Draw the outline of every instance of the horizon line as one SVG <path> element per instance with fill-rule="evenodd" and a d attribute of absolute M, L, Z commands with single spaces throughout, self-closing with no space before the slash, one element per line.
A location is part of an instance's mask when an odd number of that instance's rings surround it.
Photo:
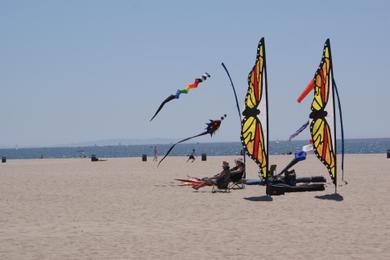
<path fill-rule="evenodd" d="M 157 145 L 169 145 L 174 142 L 166 143 L 154 143 L 146 142 L 148 140 L 158 139 L 165 140 L 173 140 L 173 138 L 150 138 L 146 139 L 117 139 L 120 140 L 126 141 L 124 140 L 143 141 L 146 143 L 128 144 L 120 144 L 120 142 L 115 144 L 97 144 L 100 142 L 107 142 L 111 140 L 113 143 L 116 139 L 106 139 L 94 142 L 97 143 L 92 145 L 93 141 L 80 142 L 80 144 L 75 143 L 73 144 L 44 145 L 43 146 L 35 145 L 27 146 L 29 145 L 23 146 L 16 145 L 12 146 L 1 146 L 0 144 L 0 149 L 27 149 L 50 148 L 66 148 L 89 147 L 93 147 L 98 146 L 96 147 L 117 146 L 141 146 L 152 145 L 150 146 Z M 198 144 L 219 143 L 240 143 L 240 141 L 210 141 L 208 142 L 189 142 L 184 144 Z M 390 139 L 390 137 L 359 137 L 357 138 L 347 138 L 344 140 L 352 140 L 373 139 Z M 307 141 L 307 139 L 297 139 L 290 141 L 287 139 L 276 139 L 274 140 L 270 140 L 270 142 L 296 142 Z M 82 144 L 84 143 L 92 143 L 90 144 Z M 337 141 L 342 140 L 338 138 Z"/>

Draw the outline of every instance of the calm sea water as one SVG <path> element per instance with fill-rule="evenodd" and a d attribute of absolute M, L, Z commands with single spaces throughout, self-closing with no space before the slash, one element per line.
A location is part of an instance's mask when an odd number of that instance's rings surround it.
<path fill-rule="evenodd" d="M 66 158 L 89 157 L 93 154 L 99 157 L 139 157 L 145 154 L 152 157 L 153 152 L 152 145 L 119 145 L 117 146 L 99 146 L 77 147 L 62 147 L 38 148 L 0 149 L 0 156 L 5 156 L 9 159 L 23 159 L 46 158 Z M 198 155 L 204 153 L 210 156 L 233 155 L 239 155 L 242 148 L 241 143 L 237 142 L 227 142 L 225 143 L 201 143 L 181 144 L 177 145 L 171 153 L 172 156 L 179 156 L 188 155 L 194 148 Z M 345 141 L 345 153 L 359 154 L 362 153 L 385 153 L 390 147 L 390 138 L 382 138 L 380 139 L 349 139 Z M 274 155 L 294 152 L 301 149 L 302 146 L 307 144 L 307 141 L 270 141 L 270 154 Z M 159 156 L 163 155 L 169 148 L 171 144 L 165 144 L 161 145 L 157 145 Z M 342 151 L 339 146 L 338 152 Z"/>

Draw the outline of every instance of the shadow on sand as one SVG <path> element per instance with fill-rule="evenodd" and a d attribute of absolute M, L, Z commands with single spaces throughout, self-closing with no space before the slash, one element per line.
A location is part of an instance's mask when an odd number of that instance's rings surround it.
<path fill-rule="evenodd" d="M 262 195 L 264 196 L 248 197 L 244 198 L 245 200 L 254 201 L 263 201 L 267 202 L 269 201 L 273 201 L 272 197 L 267 195 Z"/>
<path fill-rule="evenodd" d="M 320 196 L 315 196 L 315 198 L 325 200 L 344 201 L 343 200 L 343 196 L 337 193 L 332 193 L 334 194 L 328 194 Z"/>

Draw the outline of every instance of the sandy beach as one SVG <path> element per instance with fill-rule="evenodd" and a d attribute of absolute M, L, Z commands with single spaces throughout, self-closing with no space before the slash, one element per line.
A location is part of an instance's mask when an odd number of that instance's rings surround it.
<path fill-rule="evenodd" d="M 234 190 L 229 193 L 211 193 L 211 186 L 198 191 L 178 185 L 174 178 L 184 178 L 188 175 L 202 177 L 219 172 L 222 159 L 233 163 L 234 157 L 209 157 L 203 163 L 199 158 L 193 163 L 186 163 L 185 157 L 168 157 L 158 169 L 150 157 L 146 163 L 139 158 L 110 158 L 101 162 L 92 162 L 88 159 L 59 159 L 9 160 L 0 166 L 0 259 L 287 259 L 390 259 L 390 206 L 388 193 L 390 185 L 390 161 L 385 154 L 371 155 L 346 155 L 345 179 L 349 182 L 338 187 L 340 197 L 328 196 L 334 192 L 334 186 L 329 182 L 325 191 L 317 192 L 293 193 L 270 198 L 265 196 L 265 186 L 248 186 L 241 190 Z M 324 167 L 311 155 L 294 168 L 299 176 L 322 175 L 329 179 Z M 278 165 L 279 170 L 291 160 L 291 156 L 271 156 L 270 161 Z M 257 178 L 257 166 L 248 162 L 248 178 Z"/>

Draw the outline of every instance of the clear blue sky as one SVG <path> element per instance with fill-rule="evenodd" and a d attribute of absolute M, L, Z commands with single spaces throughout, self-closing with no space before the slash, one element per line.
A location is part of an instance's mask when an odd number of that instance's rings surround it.
<path fill-rule="evenodd" d="M 220 63 L 224 62 L 228 67 L 235 83 L 241 106 L 247 87 L 247 75 L 254 63 L 258 40 L 264 36 L 266 42 L 269 94 L 270 140 L 285 139 L 308 119 L 311 96 L 302 104 L 296 103 L 296 98 L 312 77 L 320 61 L 325 38 L 331 39 L 335 78 L 338 85 L 344 112 L 346 138 L 390 137 L 390 87 L 388 78 L 390 71 L 390 32 L 390 1 L 138 1 L 2 1 L 0 6 L 0 146 L 41 146 L 115 138 L 179 138 L 199 133 L 209 119 L 229 114 L 212 141 L 239 141 L 240 127 L 231 88 Z M 149 120 L 162 100 L 206 71 L 213 76 L 190 93 L 167 105 L 151 124 Z M 198 141 L 211 141 L 210 136 Z"/>

